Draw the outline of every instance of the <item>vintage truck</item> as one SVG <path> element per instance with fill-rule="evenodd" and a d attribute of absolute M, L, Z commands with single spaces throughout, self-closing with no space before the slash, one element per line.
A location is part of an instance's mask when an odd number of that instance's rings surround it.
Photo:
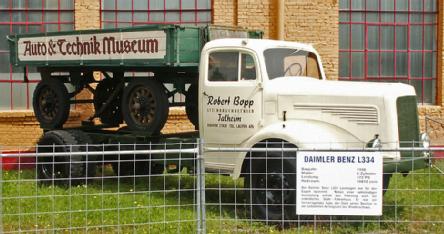
<path fill-rule="evenodd" d="M 41 74 L 41 80 L 34 91 L 33 106 L 36 117 L 45 132 L 39 143 L 38 152 L 52 152 L 55 145 L 73 145 L 60 148 L 56 151 L 85 150 L 77 144 L 102 144 L 163 142 L 168 141 L 193 142 L 199 137 L 208 148 L 215 147 L 313 149 L 323 150 L 356 148 L 393 149 L 405 146 L 428 147 L 430 141 L 425 133 L 420 136 L 417 109 L 417 101 L 414 88 L 406 84 L 332 81 L 326 79 L 320 57 L 312 46 L 300 43 L 260 39 L 261 32 L 208 26 L 200 27 L 169 25 L 154 25 L 134 28 L 62 32 L 9 36 L 11 64 L 15 66 L 35 66 Z M 283 208 L 283 204 L 295 204 L 295 174 L 296 152 L 226 152 L 204 151 L 205 169 L 228 174 L 235 178 L 246 177 L 245 187 L 255 189 L 250 195 L 255 217 L 280 220 L 294 217 L 294 205 Z M 41 180 L 66 177 L 72 177 L 71 182 L 95 172 L 94 159 L 78 155 L 57 160 L 53 165 L 54 157 L 39 157 L 38 175 Z M 383 151 L 384 167 L 383 186 L 387 187 L 392 172 L 406 172 L 426 166 L 427 154 L 418 152 Z M 171 136 L 159 134 L 167 119 L 169 106 L 185 105 L 187 115 L 199 132 Z M 96 113 L 80 127 L 73 129 L 63 129 L 73 103 L 94 103 Z M 153 163 L 150 167 L 142 162 L 123 162 L 112 165 L 118 174 L 145 173 L 161 173 L 166 165 Z M 90 90 L 94 95 L 93 100 L 77 100 L 72 98 L 84 89 Z M 170 98 L 177 93 L 186 95 L 185 103 Z M 103 79 L 96 79 L 93 72 L 100 72 Z M 95 118 L 101 119 L 100 126 L 93 123 Z M 165 84 L 172 84 L 173 88 L 166 89 Z M 107 127 L 119 127 L 108 131 Z M 271 160 L 281 158 L 280 162 Z"/>

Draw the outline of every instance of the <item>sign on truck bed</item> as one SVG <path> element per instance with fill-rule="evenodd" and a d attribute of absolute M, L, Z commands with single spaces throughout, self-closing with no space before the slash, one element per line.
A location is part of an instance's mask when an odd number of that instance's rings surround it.
<path fill-rule="evenodd" d="M 10 42 L 10 60 L 13 65 L 20 66 L 24 65 L 45 66 L 78 66 L 111 65 L 144 67 L 163 66 L 192 66 L 197 67 L 199 62 L 201 49 L 207 41 L 223 37 L 250 37 L 257 38 L 262 36 L 261 32 L 243 30 L 232 28 L 209 26 L 203 26 L 199 27 L 193 26 L 161 25 L 152 25 L 140 27 L 129 28 L 75 31 L 16 35 L 7 36 Z"/>
<path fill-rule="evenodd" d="M 163 31 L 140 31 L 138 32 L 102 33 L 93 34 L 71 35 L 19 38 L 17 43 L 18 45 L 18 59 L 21 61 L 47 61 L 72 60 L 76 61 L 89 60 L 110 60 L 133 59 L 163 59 L 166 54 L 166 33 Z"/>

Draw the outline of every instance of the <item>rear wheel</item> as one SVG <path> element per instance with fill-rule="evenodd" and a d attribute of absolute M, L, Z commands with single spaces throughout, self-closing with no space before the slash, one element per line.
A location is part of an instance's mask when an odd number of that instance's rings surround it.
<path fill-rule="evenodd" d="M 157 164 L 152 163 L 151 168 L 150 167 L 150 163 L 148 162 L 143 162 L 141 158 L 134 160 L 134 158 L 132 157 L 120 157 L 117 161 L 112 163 L 112 168 L 115 174 L 119 176 L 131 176 L 135 175 L 138 176 L 151 175 L 162 174 L 164 170 L 164 169 L 163 165 Z"/>
<path fill-rule="evenodd" d="M 101 110 L 102 106 L 104 106 L 106 102 L 110 96 L 119 86 L 121 81 L 118 79 L 114 79 L 107 78 L 98 83 L 94 93 L 94 103 L 95 111 L 97 112 Z M 111 126 L 117 126 L 123 122 L 123 118 L 121 108 L 121 98 L 122 94 L 121 92 L 115 96 L 115 97 L 110 103 L 107 108 L 106 108 L 100 113 L 98 115 L 102 123 Z"/>
<path fill-rule="evenodd" d="M 48 79 L 42 79 L 38 84 L 35 89 L 33 96 L 33 107 L 36 118 L 40 124 L 42 128 L 47 129 L 52 129 L 61 128 L 68 118 L 70 108 L 69 97 L 68 92 L 63 82 L 58 79 L 54 78 L 50 78 Z"/>
<path fill-rule="evenodd" d="M 190 121 L 195 127 L 197 130 L 198 128 L 198 104 L 197 106 L 198 100 L 198 88 L 196 84 L 191 84 L 186 93 L 185 106 L 187 116 Z"/>
<path fill-rule="evenodd" d="M 70 155 L 71 152 L 83 152 L 89 150 L 94 150 L 91 148 L 87 149 L 85 144 L 91 141 L 88 136 L 81 132 L 73 130 L 72 131 L 56 130 L 45 133 L 43 137 L 39 140 L 37 148 L 37 153 L 51 153 L 55 152 L 60 153 L 67 153 L 67 155 L 59 156 L 60 155 L 46 156 L 41 156 L 37 155 L 37 175 L 40 182 L 46 184 L 69 185 L 76 185 L 85 183 L 89 177 L 93 177 L 95 175 L 96 165 L 95 160 L 91 157 L 87 159 L 87 155 Z"/>
<path fill-rule="evenodd" d="M 122 102 L 122 110 L 124 119 L 130 129 L 155 134 L 160 132 L 167 120 L 169 109 L 169 104 L 168 99 L 163 87 L 157 81 L 150 79 L 133 79 L 124 90 Z"/>
<path fill-rule="evenodd" d="M 164 169 L 164 165 L 151 161 L 150 155 L 135 154 L 137 155 L 117 155 L 111 164 L 113 170 L 116 175 L 121 176 L 128 176 L 139 175 L 139 176 L 155 174 L 159 174 L 163 173 Z M 150 149 L 149 145 L 121 145 L 120 150 L 148 150 Z M 115 151 L 119 150 L 118 147 L 112 147 Z"/>

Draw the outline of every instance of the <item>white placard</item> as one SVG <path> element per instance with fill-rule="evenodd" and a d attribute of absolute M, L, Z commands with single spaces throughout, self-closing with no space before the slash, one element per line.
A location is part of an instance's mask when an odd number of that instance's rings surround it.
<path fill-rule="evenodd" d="M 163 59 L 166 54 L 166 33 L 163 31 L 137 31 L 133 32 L 126 32 L 106 33 L 86 34 L 39 37 L 27 37 L 19 38 L 18 43 L 18 58 L 22 61 L 56 61 L 79 60 L 108 60 L 131 59 Z"/>
<path fill-rule="evenodd" d="M 297 159 L 297 214 L 302 215 L 354 215 L 377 216 L 382 215 L 382 187 L 383 165 L 382 155 L 377 152 L 307 152 L 298 152 Z"/>

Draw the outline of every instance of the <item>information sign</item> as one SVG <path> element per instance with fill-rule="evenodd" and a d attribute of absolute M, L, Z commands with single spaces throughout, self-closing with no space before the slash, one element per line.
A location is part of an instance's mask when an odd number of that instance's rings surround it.
<path fill-rule="evenodd" d="M 383 164 L 382 155 L 378 152 L 311 152 L 304 151 L 298 152 L 297 159 L 297 214 L 302 215 L 359 215 L 378 216 L 382 215 L 382 186 Z"/>

